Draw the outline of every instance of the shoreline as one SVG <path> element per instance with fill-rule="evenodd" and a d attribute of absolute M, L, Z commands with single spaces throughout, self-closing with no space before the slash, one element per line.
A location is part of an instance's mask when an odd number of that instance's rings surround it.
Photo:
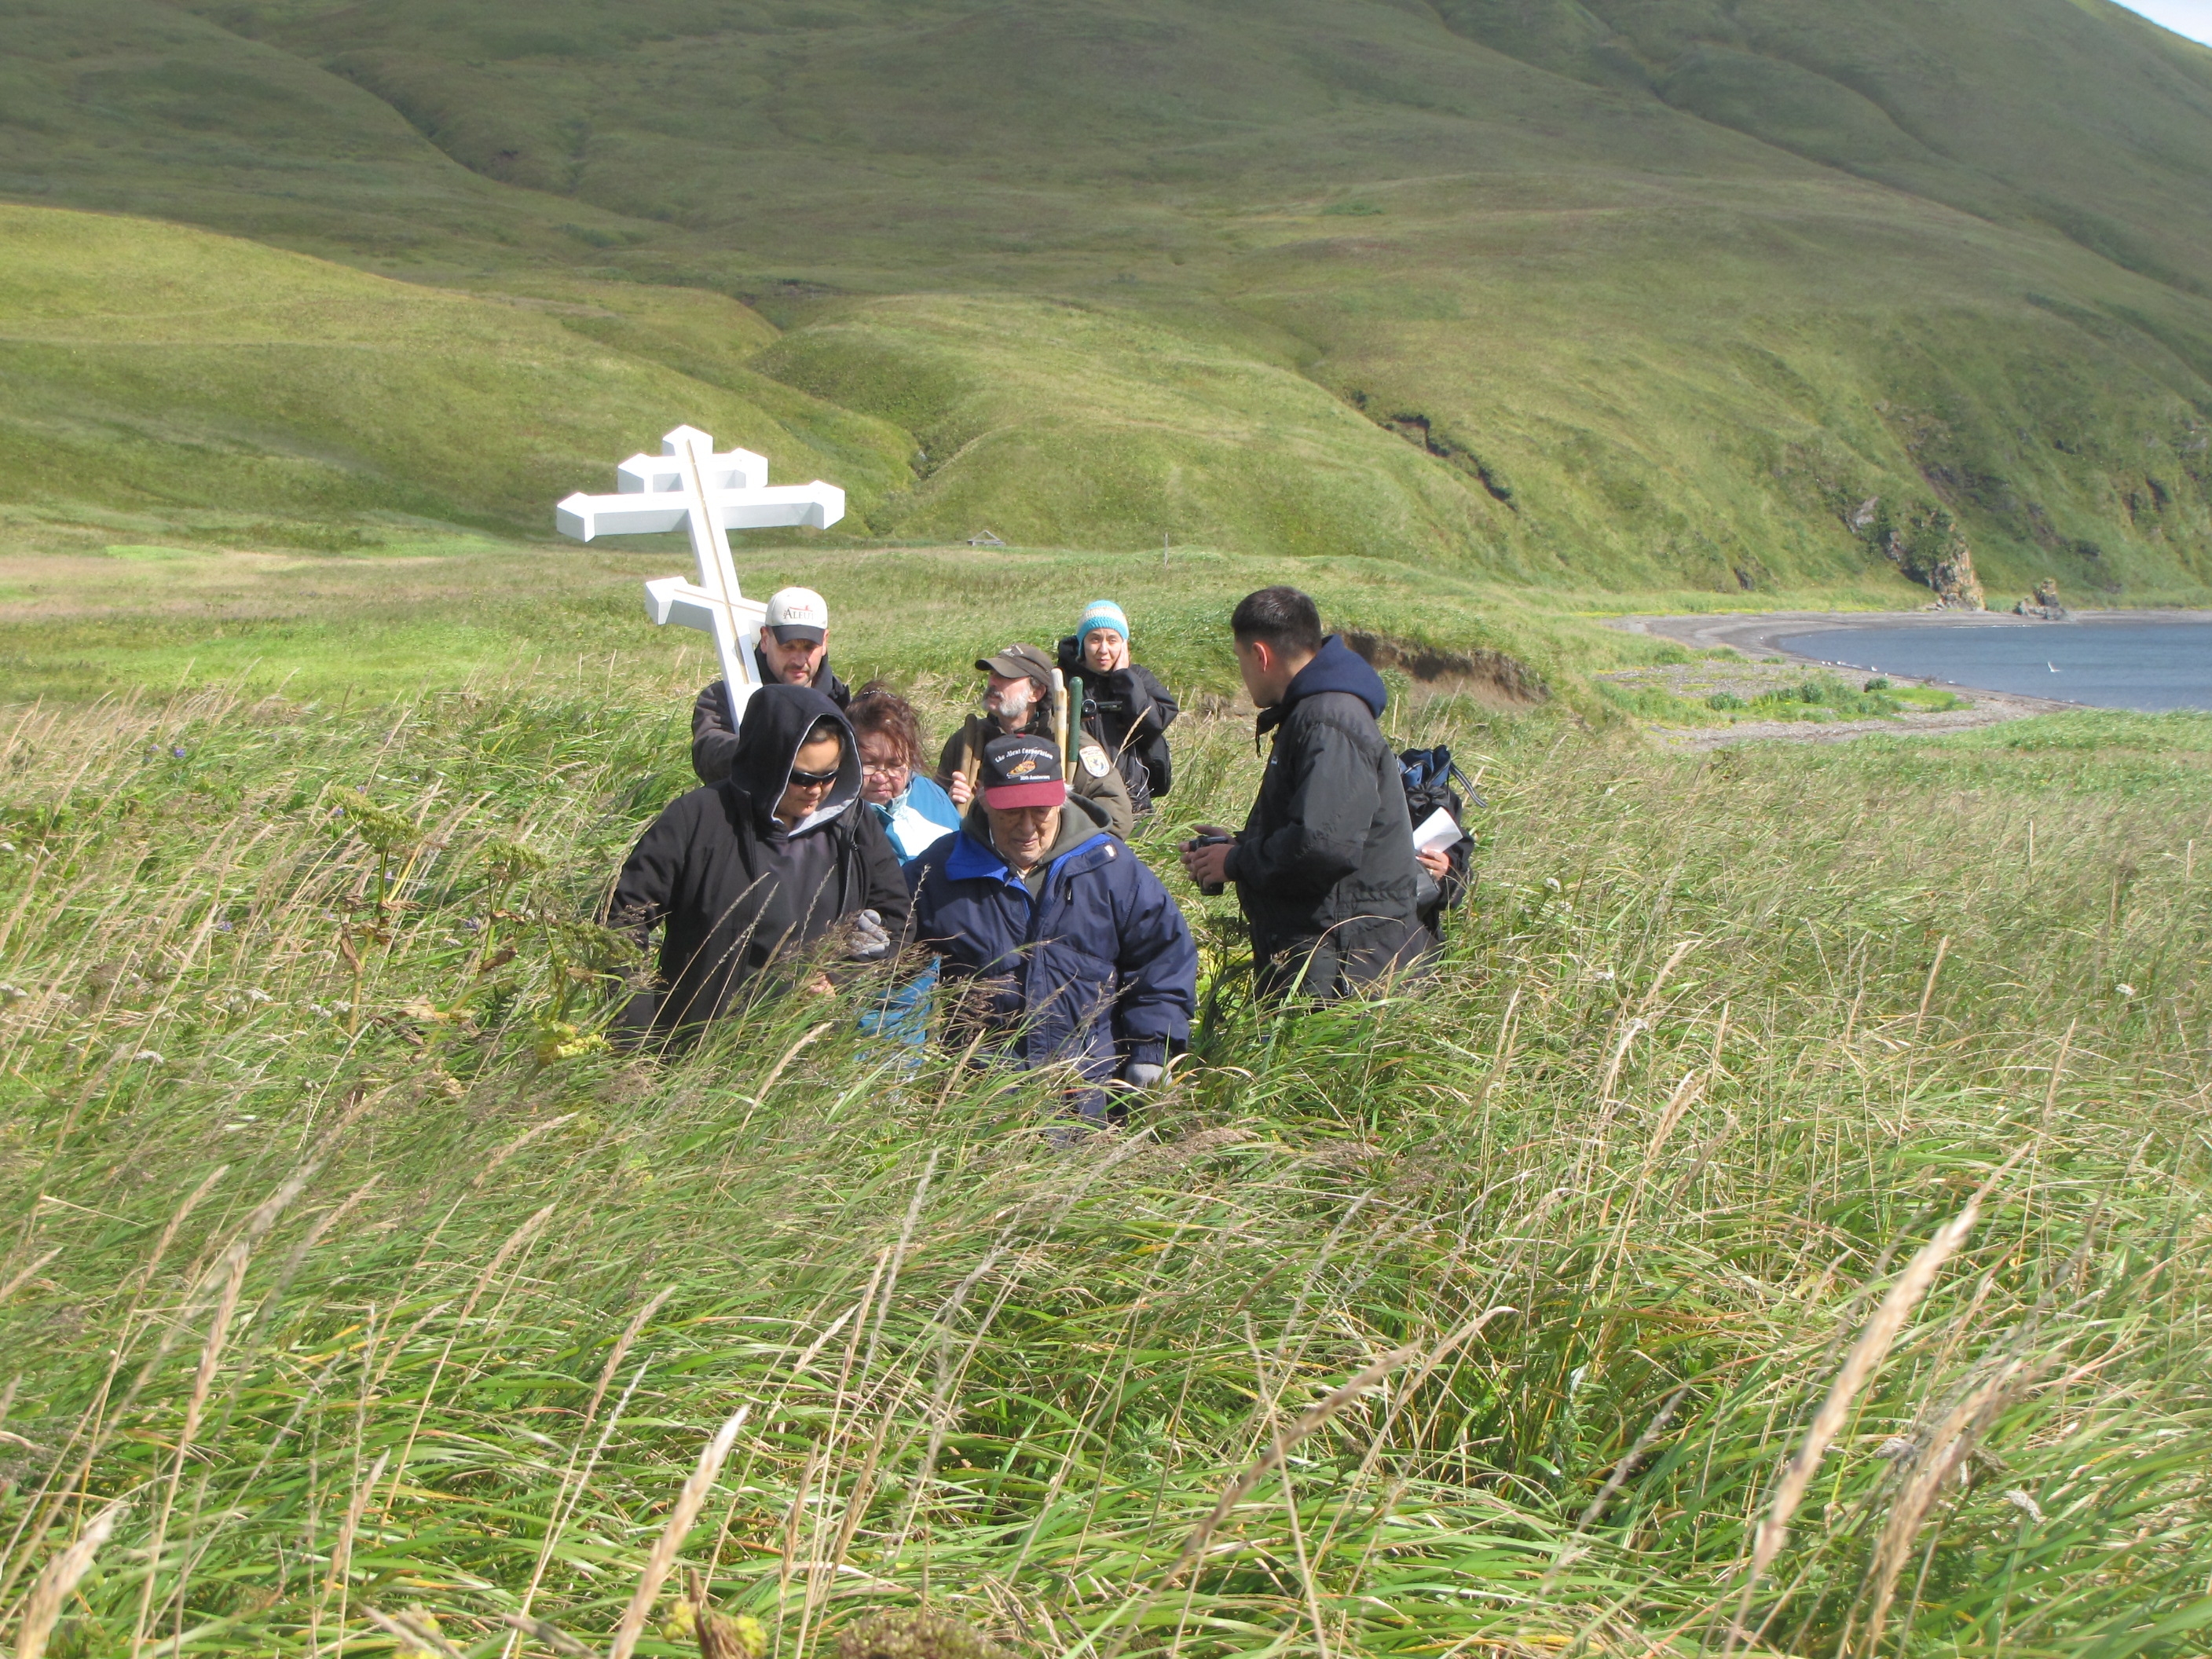
<path fill-rule="evenodd" d="M 1887 631 L 1902 626 L 2068 627 L 2106 619 L 2141 621 L 2145 612 L 2080 612 L 2066 622 L 2048 622 L 2002 612 L 1951 611 L 1897 612 L 1779 612 L 1692 616 L 1635 615 L 1607 619 L 1607 627 L 1666 640 L 1695 650 L 1730 649 L 1755 665 L 1761 657 L 1781 657 L 1793 665 L 1835 671 L 1843 665 L 1793 650 L 1787 641 L 1798 635 L 1853 629 Z M 1704 750 L 1758 740 L 1833 744 L 1875 735 L 1928 734 L 1972 729 L 2043 714 L 2083 712 L 2093 705 L 2012 693 L 1933 678 L 1893 674 L 1896 683 L 1954 691 L 1972 699 L 1971 708 L 1943 712 L 1909 712 L 1890 719 L 1823 722 L 1752 721 L 1719 728 L 1664 726 L 1645 721 L 1645 730 L 1670 747 Z M 2212 622 L 2212 611 L 2158 613 L 2184 623 Z"/>
<path fill-rule="evenodd" d="M 1730 648 L 1747 655 L 1778 654 L 1808 665 L 1833 668 L 1846 666 L 1793 650 L 1786 641 L 1802 634 L 1847 631 L 1891 632 L 1901 627 L 2063 628 L 2124 623 L 2212 624 L 2212 611 L 2079 611 L 2057 622 L 2017 616 L 2014 612 L 1951 611 L 1728 613 L 1692 616 L 1639 614 L 1607 619 L 1604 625 L 1623 631 L 1663 638 L 1695 649 Z M 2049 706 L 2053 709 L 2075 710 L 2100 706 L 2030 696 L 1936 678 L 1924 678 L 1917 683 Z"/>

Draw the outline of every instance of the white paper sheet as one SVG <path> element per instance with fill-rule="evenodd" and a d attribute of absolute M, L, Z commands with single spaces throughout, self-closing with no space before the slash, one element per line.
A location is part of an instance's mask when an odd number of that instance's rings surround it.
<path fill-rule="evenodd" d="M 1417 852 L 1439 852 L 1449 848 L 1460 840 L 1464 832 L 1446 810 L 1439 808 L 1413 830 L 1413 844 Z"/>

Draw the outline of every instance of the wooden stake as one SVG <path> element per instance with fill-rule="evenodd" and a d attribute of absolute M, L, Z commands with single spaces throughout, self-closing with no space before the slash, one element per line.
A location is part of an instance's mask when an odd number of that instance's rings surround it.
<path fill-rule="evenodd" d="M 1053 672 L 1052 688 L 1054 702 L 1053 722 L 1054 734 L 1062 757 L 1064 784 L 1072 777 L 1073 769 L 1068 744 L 1069 730 L 1066 685 L 1062 672 L 1055 666 Z"/>

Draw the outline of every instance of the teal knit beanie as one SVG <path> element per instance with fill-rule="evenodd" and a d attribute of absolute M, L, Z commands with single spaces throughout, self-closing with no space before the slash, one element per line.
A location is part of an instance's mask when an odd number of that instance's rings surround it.
<path fill-rule="evenodd" d="M 1126 641 L 1130 638 L 1130 629 L 1126 615 L 1119 605 L 1108 599 L 1091 602 L 1083 612 L 1076 634 L 1079 646 L 1091 630 L 1103 628 L 1117 632 Z"/>

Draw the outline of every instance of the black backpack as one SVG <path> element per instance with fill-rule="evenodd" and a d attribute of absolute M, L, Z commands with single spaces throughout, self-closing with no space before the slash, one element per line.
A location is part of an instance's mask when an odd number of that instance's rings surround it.
<path fill-rule="evenodd" d="M 1416 830 L 1440 808 L 1464 829 L 1464 812 L 1468 803 L 1480 809 L 1487 805 L 1466 774 L 1455 763 L 1448 747 L 1441 745 L 1428 749 L 1407 749 L 1399 757 L 1411 823 Z M 1442 911 L 1457 903 L 1468 888 L 1471 841 L 1464 836 L 1447 851 L 1448 867 L 1437 900 L 1424 908 L 1422 920 L 1433 929 L 1439 928 Z"/>

